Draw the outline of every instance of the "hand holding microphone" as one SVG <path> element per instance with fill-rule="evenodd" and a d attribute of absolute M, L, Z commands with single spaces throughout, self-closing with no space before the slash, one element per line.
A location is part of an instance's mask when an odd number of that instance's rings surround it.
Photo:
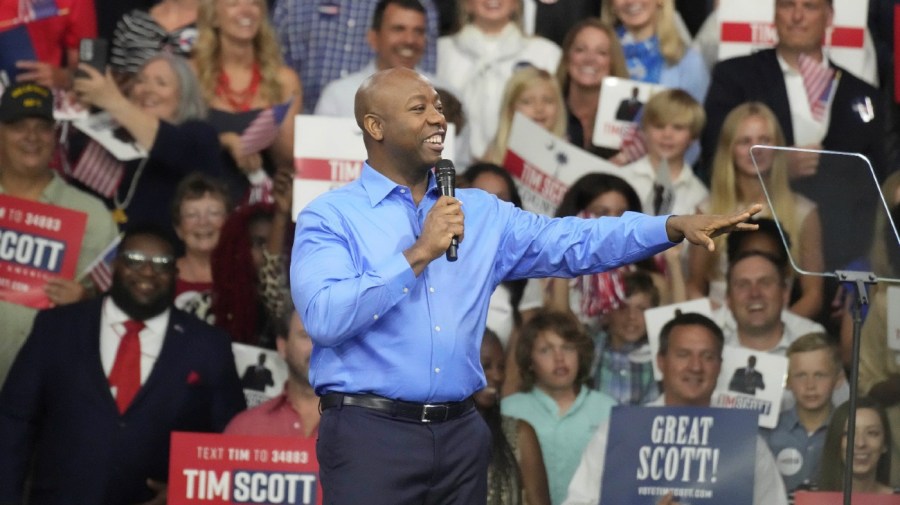
<path fill-rule="evenodd" d="M 455 198 L 456 180 L 456 172 L 452 161 L 445 159 L 440 159 L 435 166 L 437 184 L 441 191 L 442 195 Z M 446 251 L 446 257 L 448 261 L 453 262 L 458 259 L 457 253 L 459 241 L 459 237 L 455 234 L 451 240 L 450 244 Z"/>
<path fill-rule="evenodd" d="M 440 160 L 436 167 L 437 181 L 443 195 L 437 200 L 427 215 L 415 244 L 403 252 L 417 277 L 424 270 L 427 265 L 445 253 L 449 261 L 455 261 L 457 257 L 457 248 L 464 236 L 464 216 L 461 206 L 461 202 L 455 198 L 455 173 L 452 163 L 446 160 Z"/>

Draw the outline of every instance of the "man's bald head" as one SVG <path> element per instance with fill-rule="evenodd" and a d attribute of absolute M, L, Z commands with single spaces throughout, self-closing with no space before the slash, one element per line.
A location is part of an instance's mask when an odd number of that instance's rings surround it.
<path fill-rule="evenodd" d="M 366 115 L 371 114 L 379 115 L 383 113 L 385 105 L 384 101 L 390 94 L 404 83 L 414 80 L 423 80 L 428 83 L 426 78 L 414 70 L 401 67 L 397 67 L 376 72 L 367 78 L 360 86 L 356 92 L 354 106 L 355 120 L 360 127 L 365 132 L 363 122 Z"/>

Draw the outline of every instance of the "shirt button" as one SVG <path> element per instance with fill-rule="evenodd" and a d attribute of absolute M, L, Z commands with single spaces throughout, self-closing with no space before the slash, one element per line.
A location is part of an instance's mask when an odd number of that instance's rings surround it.
<path fill-rule="evenodd" d="M 429 290 L 432 293 L 436 292 L 435 291 L 434 287 L 430 287 Z"/>
<path fill-rule="evenodd" d="M 379 317 L 376 313 L 373 317 L 374 320 L 378 320 Z"/>
<path fill-rule="evenodd" d="M 353 49 L 352 45 L 350 44 L 345 44 L 344 49 L 347 52 L 351 52 Z"/>
<path fill-rule="evenodd" d="M 435 326 L 435 331 L 440 332 L 441 330 L 440 326 Z"/>
<path fill-rule="evenodd" d="M 296 429 L 300 429 L 300 427 L 301 427 L 299 422 L 294 422 L 293 424 L 293 428 Z"/>
<path fill-rule="evenodd" d="M 408 291 L 408 288 L 404 287 L 403 290 L 402 290 L 404 294 L 408 293 L 409 289 Z"/>
<path fill-rule="evenodd" d="M 356 24 L 355 20 L 351 19 L 349 21 L 348 19 L 347 25 L 348 27 L 353 28 Z"/>
<path fill-rule="evenodd" d="M 440 373 L 440 368 L 438 367 L 434 369 L 435 373 Z"/>
<path fill-rule="evenodd" d="M 401 187 L 400 192 L 401 194 L 405 194 L 406 192 L 406 190 L 402 188 Z"/>

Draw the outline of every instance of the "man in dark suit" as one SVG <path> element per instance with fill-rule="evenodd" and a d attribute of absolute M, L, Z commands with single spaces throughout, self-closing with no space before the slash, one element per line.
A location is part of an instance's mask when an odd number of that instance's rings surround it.
<path fill-rule="evenodd" d="M 134 227 L 124 237 L 113 265 L 114 281 L 108 294 L 98 299 L 43 311 L 37 315 L 33 330 L 16 359 L 0 395 L 0 503 L 21 503 L 28 493 L 30 504 L 58 503 L 127 504 L 165 500 L 170 435 L 171 431 L 218 432 L 245 404 L 227 334 L 172 306 L 175 280 L 174 246 L 162 230 Z M 31 492 L 23 488 L 30 470 Z"/>
<path fill-rule="evenodd" d="M 756 357 L 752 355 L 748 357 L 747 366 L 736 369 L 730 380 L 728 390 L 751 395 L 755 395 L 757 389 L 765 389 L 765 387 L 762 374 L 755 369 L 756 361 Z"/>
<path fill-rule="evenodd" d="M 639 87 L 633 87 L 630 97 L 624 99 L 620 102 L 615 115 L 615 120 L 633 122 L 644 105 L 639 99 Z"/>
<path fill-rule="evenodd" d="M 822 50 L 822 43 L 833 18 L 832 0 L 775 0 L 775 24 L 779 40 L 776 48 L 720 62 L 714 69 L 705 104 L 707 123 L 702 137 L 703 167 L 696 173 L 708 182 L 718 139 L 725 117 L 734 107 L 746 101 L 761 101 L 773 110 L 783 131 L 788 146 L 861 153 L 870 159 L 880 181 L 890 171 L 884 162 L 882 112 L 877 110 L 878 91 L 850 73 L 828 61 Z M 823 226 L 823 246 L 828 271 L 840 268 L 864 250 L 853 247 L 869 243 L 871 228 L 860 224 L 871 222 L 874 199 L 874 184 L 858 160 L 834 156 L 820 159 L 815 153 L 793 153 L 789 158 L 790 175 L 795 188 L 818 204 Z M 812 62 L 811 68 L 830 68 L 832 75 L 828 85 L 820 95 L 824 109 L 818 117 L 806 93 L 800 61 Z"/>
<path fill-rule="evenodd" d="M 266 353 L 259 352 L 257 364 L 248 366 L 245 370 L 241 378 L 241 383 L 244 388 L 262 392 L 269 386 L 274 386 L 274 381 L 272 373 L 265 365 L 266 359 Z"/>

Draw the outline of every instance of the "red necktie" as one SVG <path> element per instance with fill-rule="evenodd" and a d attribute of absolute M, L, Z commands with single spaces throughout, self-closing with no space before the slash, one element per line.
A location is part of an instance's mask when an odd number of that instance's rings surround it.
<path fill-rule="evenodd" d="M 111 386 L 116 387 L 116 403 L 120 413 L 124 413 L 140 388 L 140 359 L 141 355 L 139 333 L 146 325 L 141 321 L 128 320 L 124 323 L 125 331 L 119 344 L 114 363 L 108 379 Z"/>

